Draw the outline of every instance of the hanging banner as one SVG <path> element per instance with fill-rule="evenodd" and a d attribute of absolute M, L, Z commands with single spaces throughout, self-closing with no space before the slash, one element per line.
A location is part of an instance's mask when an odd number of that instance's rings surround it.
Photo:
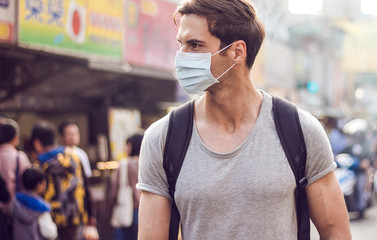
<path fill-rule="evenodd" d="M 135 109 L 114 108 L 110 108 L 108 113 L 109 121 L 109 133 L 111 156 L 111 160 L 119 160 L 125 156 L 126 151 L 125 147 L 127 138 L 134 134 L 140 129 L 141 123 L 141 115 L 139 111 Z"/>
<path fill-rule="evenodd" d="M 0 0 L 0 41 L 12 42 L 14 39 L 14 32 L 15 12 L 15 1 L 13 0 Z"/>
<path fill-rule="evenodd" d="M 40 48 L 48 50 L 62 50 L 69 54 L 97 55 L 107 57 L 118 59 L 122 59 L 123 31 L 124 26 L 123 21 L 123 9 L 124 5 L 122 0 L 98 0 L 94 1 L 86 0 L 19 0 L 19 41 L 32 47 Z"/>
<path fill-rule="evenodd" d="M 170 70 L 174 70 L 174 60 L 176 51 L 179 47 L 176 38 L 177 30 L 172 21 L 172 16 L 177 6 L 176 4 L 159 0 L 125 0 L 125 21 L 124 56 L 126 61 L 132 64 L 142 66 L 155 67 L 161 69 Z"/>

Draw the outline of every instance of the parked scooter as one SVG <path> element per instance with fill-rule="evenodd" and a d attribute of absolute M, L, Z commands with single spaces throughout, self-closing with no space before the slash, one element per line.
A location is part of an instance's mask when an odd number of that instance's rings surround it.
<path fill-rule="evenodd" d="M 366 137 L 367 127 L 367 122 L 361 119 L 356 119 L 348 123 L 347 123 L 343 130 L 350 138 L 349 144 L 342 152 L 342 153 L 335 156 L 335 160 L 338 166 L 335 172 L 344 195 L 348 211 L 351 212 L 359 212 L 359 217 L 363 217 L 364 212 L 368 207 L 372 205 L 374 196 L 373 191 L 373 172 L 370 160 L 369 144 Z"/>
<path fill-rule="evenodd" d="M 373 201 L 373 188 L 368 186 L 369 178 L 367 172 L 360 169 L 360 160 L 356 157 L 349 154 L 342 153 L 336 156 L 335 160 L 338 166 L 338 167 L 335 171 L 335 173 L 339 182 L 344 195 L 345 200 L 347 208 L 349 212 L 358 212 L 360 217 L 362 217 L 366 209 L 372 205 Z"/>

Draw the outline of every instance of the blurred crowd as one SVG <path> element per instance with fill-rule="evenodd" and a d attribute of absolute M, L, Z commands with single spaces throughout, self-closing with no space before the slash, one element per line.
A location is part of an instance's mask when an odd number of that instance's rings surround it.
<path fill-rule="evenodd" d="M 47 121 L 39 121 L 33 126 L 29 140 L 24 141 L 23 148 L 26 152 L 19 150 L 20 142 L 20 126 L 12 119 L 0 117 L 0 235 L 2 240 L 15 239 L 13 240 L 36 239 L 80 240 L 85 239 L 90 240 L 99 239 L 95 209 L 90 188 L 90 180 L 92 173 L 88 156 L 83 149 L 79 148 L 80 134 L 78 123 L 72 119 L 65 120 L 57 128 L 54 123 Z M 133 207 L 135 211 L 128 226 L 116 226 L 115 239 L 136 239 L 137 227 L 137 213 L 139 198 L 139 194 L 135 186 L 137 181 L 138 163 L 138 156 L 143 135 L 138 134 L 131 137 L 125 141 L 128 170 L 126 174 L 128 184 L 134 189 L 131 194 L 134 201 Z M 121 183 L 118 176 L 113 185 L 112 193 L 113 205 L 117 204 L 116 200 Z M 115 175 L 119 176 L 119 171 L 115 171 Z"/>

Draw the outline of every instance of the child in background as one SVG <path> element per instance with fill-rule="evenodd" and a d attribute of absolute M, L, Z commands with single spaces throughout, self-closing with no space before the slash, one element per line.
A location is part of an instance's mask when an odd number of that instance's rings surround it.
<path fill-rule="evenodd" d="M 46 178 L 44 173 L 39 168 L 29 168 L 22 174 L 22 179 L 25 191 L 17 193 L 15 197 L 13 213 L 13 236 L 14 240 L 26 240 L 24 239 L 32 240 L 55 239 L 57 238 L 57 228 L 51 217 L 50 211 L 51 209 L 49 205 L 40 195 L 46 191 Z"/>

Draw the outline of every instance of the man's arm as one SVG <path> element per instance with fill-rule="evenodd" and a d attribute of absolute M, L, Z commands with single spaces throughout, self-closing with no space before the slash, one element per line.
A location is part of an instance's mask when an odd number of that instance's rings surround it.
<path fill-rule="evenodd" d="M 321 240 L 350 240 L 351 238 L 349 219 L 343 195 L 334 172 L 331 172 L 307 187 L 306 189 L 308 200 L 310 216 L 319 233 Z"/>
<path fill-rule="evenodd" d="M 139 212 L 139 219 L 138 240 L 169 240 L 169 231 L 171 208 L 171 202 L 166 198 L 146 191 L 142 191 L 140 199 Z"/>

